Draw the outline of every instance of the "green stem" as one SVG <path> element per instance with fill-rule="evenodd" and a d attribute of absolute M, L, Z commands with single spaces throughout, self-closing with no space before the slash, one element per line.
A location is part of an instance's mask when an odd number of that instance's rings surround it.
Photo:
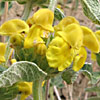
<path fill-rule="evenodd" d="M 33 5 L 33 0 L 27 0 L 27 2 L 24 7 L 24 12 L 23 13 L 22 20 L 25 20 L 26 21 L 29 16 L 31 11 L 32 11 Z"/>
<path fill-rule="evenodd" d="M 42 85 L 43 79 L 38 79 L 40 80 L 35 80 L 33 83 L 33 96 L 34 100 L 42 100 Z"/>
<path fill-rule="evenodd" d="M 50 100 L 54 100 L 54 96 L 53 92 L 54 92 L 53 86 L 51 86 L 49 90 L 50 96 Z"/>
<path fill-rule="evenodd" d="M 50 0 L 50 3 L 48 8 L 53 11 L 54 11 L 55 7 L 57 3 L 57 0 Z"/>

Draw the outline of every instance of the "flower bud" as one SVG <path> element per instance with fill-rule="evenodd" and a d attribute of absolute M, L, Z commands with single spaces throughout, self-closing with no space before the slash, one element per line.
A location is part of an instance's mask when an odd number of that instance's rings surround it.
<path fill-rule="evenodd" d="M 24 38 L 21 34 L 14 34 L 16 35 L 12 35 L 10 38 L 10 43 L 14 46 L 21 46 L 23 42 Z"/>

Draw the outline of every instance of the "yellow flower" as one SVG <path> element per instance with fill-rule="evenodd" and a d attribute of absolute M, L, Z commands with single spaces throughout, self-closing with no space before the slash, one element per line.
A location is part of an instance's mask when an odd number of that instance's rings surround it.
<path fill-rule="evenodd" d="M 12 64 L 16 62 L 16 59 L 11 59 L 11 62 Z"/>
<path fill-rule="evenodd" d="M 6 48 L 6 44 L 5 43 L 1 43 L 0 41 L 0 63 L 5 62 L 5 58 L 4 55 L 5 57 Z"/>
<path fill-rule="evenodd" d="M 58 68 L 59 71 L 61 71 L 70 66 L 71 62 L 72 63 L 74 53 L 73 55 L 74 52 L 73 49 L 71 49 L 69 45 L 60 37 L 55 37 L 51 42 L 48 49 L 46 53 L 46 57 L 48 61 L 49 66 L 54 68 Z"/>
<path fill-rule="evenodd" d="M 19 83 L 18 84 L 19 90 L 21 93 L 21 100 L 25 100 L 28 96 L 32 94 L 32 84 L 34 83 L 30 82 L 21 82 Z"/>
<path fill-rule="evenodd" d="M 69 16 L 64 18 L 59 22 L 59 24 L 55 26 L 54 27 L 54 28 L 56 32 L 58 31 L 62 31 L 66 28 L 65 27 L 73 23 L 78 24 L 80 23 L 74 18 L 75 17 Z"/>
<path fill-rule="evenodd" d="M 47 50 L 46 56 L 49 66 L 54 68 L 58 68 L 59 71 L 61 71 L 70 66 L 73 60 L 73 70 L 75 71 L 79 71 L 83 66 L 85 62 L 87 57 L 87 53 L 84 47 L 86 46 L 88 48 L 93 52 L 98 53 L 99 51 L 99 43 L 94 33 L 88 28 L 84 26 L 80 26 L 78 21 L 74 18 L 69 16 L 69 17 L 64 18 L 58 25 L 54 27 L 55 29 L 55 37 L 51 42 Z M 99 37 L 99 31 L 98 33 L 98 39 Z"/>
<path fill-rule="evenodd" d="M 28 33 L 26 38 L 25 39 L 24 44 L 24 48 L 30 48 L 37 44 L 42 43 L 44 43 L 43 38 L 42 40 L 41 36 L 43 32 L 43 30 L 41 29 L 42 28 L 36 25 L 33 25 L 30 29 L 29 33 Z"/>
<path fill-rule="evenodd" d="M 88 28 L 84 26 L 81 26 L 81 27 L 83 31 L 83 46 L 85 46 L 91 50 L 93 52 L 98 53 L 99 51 L 99 43 L 95 35 L 92 31 L 93 30 L 91 30 Z"/>
<path fill-rule="evenodd" d="M 34 14 L 32 18 L 31 18 L 26 22 L 30 24 L 30 23 L 33 24 L 30 29 L 29 34 L 28 32 L 26 39 L 25 37 L 24 48 L 29 48 L 33 47 L 33 46 L 38 44 L 42 44 L 42 46 L 38 45 L 39 47 L 38 48 L 42 47 L 45 42 L 44 42 L 42 38 L 48 38 L 48 35 L 49 33 L 54 31 L 53 27 L 52 27 L 54 16 L 54 14 L 51 10 L 47 9 L 41 9 L 39 10 Z M 41 53 L 43 51 L 42 49 Z M 30 22 L 33 21 L 32 23 Z M 46 50 L 45 48 L 44 50 Z M 46 49 L 46 46 L 45 47 Z"/>
<path fill-rule="evenodd" d="M 53 32 L 54 30 L 52 26 L 54 18 L 54 14 L 51 10 L 47 9 L 41 9 L 39 10 L 35 13 L 33 17 L 34 21 L 35 24 L 40 26 L 45 30 L 47 30 Z"/>
<path fill-rule="evenodd" d="M 84 47 L 82 47 L 79 49 L 79 53 L 74 57 L 73 64 L 73 70 L 75 71 L 79 71 L 83 66 L 86 60 L 87 56 L 87 52 Z"/>
<path fill-rule="evenodd" d="M 25 100 L 28 96 L 32 94 L 32 88 L 33 82 L 19 82 L 18 84 L 19 92 L 21 92 L 21 100 Z M 43 81 L 42 83 L 42 87 L 44 85 L 45 81 Z"/>
<path fill-rule="evenodd" d="M 70 46 L 75 49 L 78 49 L 82 46 L 83 42 L 83 33 L 81 27 L 77 24 L 73 24 L 75 23 L 71 24 L 65 27 L 66 28 L 62 31 L 58 31 L 57 34 L 58 35 L 62 37 L 67 43 L 69 43 Z"/>
<path fill-rule="evenodd" d="M 21 33 L 27 34 L 29 30 L 29 27 L 26 22 L 23 21 L 19 19 L 13 19 L 11 20 L 10 20 L 1 25 L 0 30 L 0 35 L 5 35 L 10 36 L 14 34 L 19 34 L 17 33 L 21 34 L 23 34 Z"/>

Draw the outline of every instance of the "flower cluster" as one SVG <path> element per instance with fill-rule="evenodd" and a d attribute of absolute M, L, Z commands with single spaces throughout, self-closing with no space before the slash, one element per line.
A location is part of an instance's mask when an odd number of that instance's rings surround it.
<path fill-rule="evenodd" d="M 72 64 L 73 67 L 71 68 L 75 71 L 79 71 L 83 66 L 86 60 L 87 56 L 87 52 L 85 48 L 86 47 L 92 51 L 94 53 L 98 53 L 100 49 L 99 46 L 100 43 L 98 42 L 100 41 L 99 32 L 94 33 L 92 30 L 84 26 L 81 26 L 77 20 L 73 17 L 69 16 L 64 18 L 60 21 L 58 25 L 54 26 L 54 27 L 52 26 L 54 18 L 54 14 L 51 10 L 47 9 L 40 9 L 30 18 L 26 21 L 26 22 L 19 19 L 14 19 L 4 23 L 0 28 L 0 35 L 5 35 L 10 36 L 10 42 L 12 43 L 13 47 L 16 46 L 23 46 L 22 48 L 28 49 L 33 47 L 36 49 L 36 53 L 40 55 L 46 56 L 49 66 L 53 68 L 57 68 L 59 70 L 57 71 L 62 71 L 67 68 Z M 50 41 L 49 45 L 46 45 L 46 43 L 45 39 L 49 39 L 48 38 L 53 32 L 54 34 L 54 38 Z M 1 62 L 5 61 L 4 57 L 4 53 L 5 51 L 4 49 L 2 53 L 2 51 L 0 51 L 0 57 L 1 55 L 0 62 Z M 1 43 L 0 46 L 0 47 L 3 46 L 4 48 L 5 49 L 5 45 Z"/>
<path fill-rule="evenodd" d="M 58 68 L 59 71 L 63 71 L 64 69 L 68 67 L 72 64 L 74 72 L 75 71 L 79 71 L 83 66 L 85 62 L 87 57 L 87 53 L 85 47 L 86 47 L 92 51 L 93 52 L 98 53 L 99 51 L 99 43 L 94 33 L 88 28 L 84 26 L 80 26 L 79 22 L 73 17 L 69 16 L 70 17 L 67 17 L 61 20 L 59 24 L 54 27 L 55 29 L 55 37 L 51 42 L 47 51 L 46 55 L 48 62 L 50 66 L 50 67 L 57 68 Z"/>
<path fill-rule="evenodd" d="M 38 57 L 45 57 L 46 59 L 47 60 L 43 60 L 43 65 L 45 61 L 46 65 L 52 68 L 58 69 L 58 71 L 62 71 L 70 66 L 72 66 L 72 69 L 75 71 L 79 71 L 83 66 L 86 60 L 87 56 L 87 54 L 86 47 L 91 50 L 92 53 L 99 53 L 100 51 L 100 31 L 95 32 L 95 33 L 90 29 L 84 26 L 81 26 L 77 20 L 74 17 L 70 16 L 63 18 L 57 25 L 53 27 L 54 15 L 54 14 L 51 10 L 47 9 L 40 9 L 30 18 L 26 21 L 26 22 L 19 19 L 13 19 L 6 22 L 0 26 L 0 35 L 10 36 L 10 42 L 13 49 L 12 49 L 10 57 L 11 63 L 15 63 L 16 61 L 16 59 L 11 59 L 11 56 L 14 51 L 14 48 L 17 52 L 16 47 L 24 48 L 22 49 L 35 50 L 30 48 L 35 48 L 36 53 L 34 56 L 37 54 L 37 55 L 41 55 Z M 21 99 L 24 99 L 32 93 L 32 82 L 20 82 L 22 83 L 18 83 L 19 91 L 21 91 L 22 92 Z M 1 43 L 0 41 L 0 63 L 4 62 L 6 61 L 4 55 L 5 57 L 6 47 L 6 43 Z M 50 40 L 49 36 L 50 37 L 53 32 L 54 36 L 53 39 Z M 24 52 L 27 56 L 29 52 L 29 51 L 28 52 Z M 23 53 L 21 50 L 21 55 L 23 55 Z M 28 58 L 32 59 L 32 56 Z M 18 54 L 19 52 L 20 54 L 20 49 L 19 50 Z M 27 60 L 30 61 L 32 60 Z M 49 39 L 49 43 L 48 41 Z"/>

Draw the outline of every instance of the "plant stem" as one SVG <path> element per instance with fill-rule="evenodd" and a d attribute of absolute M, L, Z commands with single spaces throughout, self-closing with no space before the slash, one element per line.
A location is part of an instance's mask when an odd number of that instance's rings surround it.
<path fill-rule="evenodd" d="M 48 78 L 46 88 L 46 96 L 45 100 L 48 100 L 49 90 L 50 84 L 50 80 Z"/>
<path fill-rule="evenodd" d="M 48 8 L 54 12 L 55 7 L 57 3 L 57 0 L 50 0 L 50 3 Z"/>
<path fill-rule="evenodd" d="M 8 2 L 6 0 L 5 5 L 4 13 L 3 20 L 3 24 L 7 19 L 8 7 Z M 5 41 L 5 37 L 3 35 L 1 39 L 2 39 L 2 43 L 3 42 Z"/>
<path fill-rule="evenodd" d="M 62 100 L 61 99 L 56 86 L 54 86 L 54 91 L 56 95 L 58 100 Z"/>
<path fill-rule="evenodd" d="M 34 100 L 42 100 L 42 85 L 43 79 L 38 79 L 40 80 L 36 80 L 32 83 L 34 83 L 33 86 L 33 96 Z"/>
<path fill-rule="evenodd" d="M 24 7 L 24 12 L 23 13 L 22 20 L 25 20 L 26 21 L 29 16 L 31 11 L 33 7 L 33 0 L 27 0 L 27 2 Z"/>
<path fill-rule="evenodd" d="M 53 95 L 54 91 L 53 86 L 51 86 L 49 90 L 50 96 L 50 100 L 54 100 L 54 93 Z"/>

